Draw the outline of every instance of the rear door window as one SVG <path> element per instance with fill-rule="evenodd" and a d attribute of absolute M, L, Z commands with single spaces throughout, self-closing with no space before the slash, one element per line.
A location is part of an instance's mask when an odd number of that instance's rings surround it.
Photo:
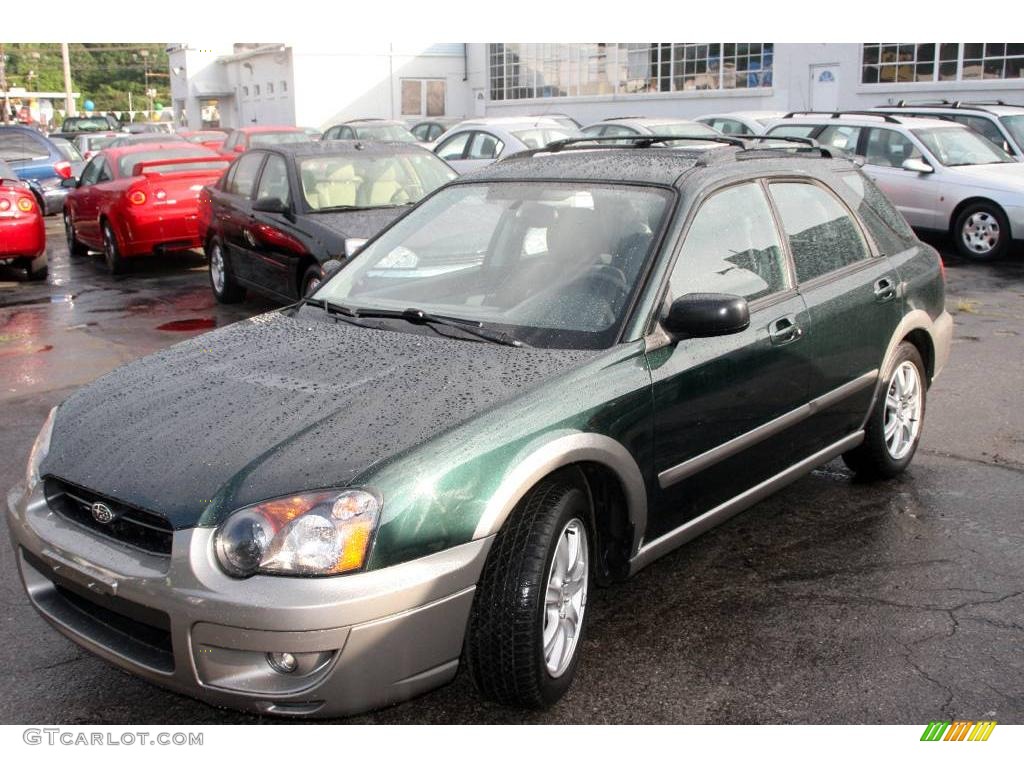
<path fill-rule="evenodd" d="M 473 160 L 488 160 L 497 158 L 500 154 L 504 146 L 503 142 L 496 137 L 486 132 L 476 132 L 471 142 L 467 158 Z"/>
<path fill-rule="evenodd" d="M 270 154 L 264 166 L 257 191 L 257 200 L 277 198 L 287 205 L 290 201 L 289 187 L 286 161 L 280 155 Z"/>
<path fill-rule="evenodd" d="M 789 240 L 798 282 L 803 283 L 868 258 L 870 254 L 859 225 L 847 209 L 833 193 L 815 184 L 800 182 L 771 182 L 770 190 L 781 218 L 783 227 Z"/>
<path fill-rule="evenodd" d="M 232 194 L 247 198 L 252 196 L 254 185 L 262 162 L 265 156 L 265 152 L 251 152 L 244 155 L 238 160 L 229 180 L 226 191 Z"/>
<path fill-rule="evenodd" d="M 856 153 L 858 142 L 862 129 L 855 126 L 827 125 L 817 137 L 817 141 L 824 146 L 836 148 L 854 154 Z"/>

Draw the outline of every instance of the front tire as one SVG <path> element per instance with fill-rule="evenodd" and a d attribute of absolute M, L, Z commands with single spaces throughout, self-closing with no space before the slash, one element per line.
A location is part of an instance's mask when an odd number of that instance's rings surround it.
<path fill-rule="evenodd" d="M 220 303 L 227 304 L 241 302 L 245 297 L 247 290 L 236 282 L 232 273 L 222 244 L 218 238 L 214 237 L 209 242 L 206 249 L 209 260 L 209 271 L 211 288 L 216 300 Z"/>
<path fill-rule="evenodd" d="M 902 473 L 912 461 L 920 440 L 925 415 L 926 397 L 926 373 L 920 354 L 914 345 L 904 341 L 899 346 L 884 383 L 865 428 L 865 440 L 861 445 L 843 455 L 843 460 L 859 479 L 869 480 L 890 479 Z"/>
<path fill-rule="evenodd" d="M 303 275 L 300 285 L 300 299 L 306 298 L 318 289 L 322 282 L 323 278 L 323 269 L 317 264 L 313 264 L 306 269 Z"/>
<path fill-rule="evenodd" d="M 587 595 L 591 572 L 592 550 L 588 533 L 589 502 L 581 489 L 560 481 L 546 480 L 533 489 L 514 511 L 496 537 L 475 594 L 465 645 L 467 668 L 477 689 L 486 698 L 503 704 L 542 709 L 558 701 L 570 687 L 576 671 L 581 639 L 585 629 Z"/>
<path fill-rule="evenodd" d="M 980 202 L 968 206 L 959 214 L 954 225 L 954 237 L 959 253 L 968 259 L 981 262 L 999 259 L 1008 249 L 1011 234 L 1008 219 L 1000 207 L 992 203 Z"/>
<path fill-rule="evenodd" d="M 121 255 L 115 234 L 109 222 L 105 221 L 102 226 L 103 251 L 105 263 L 110 274 L 115 275 L 123 274 L 125 270 L 126 264 L 124 259 Z"/>

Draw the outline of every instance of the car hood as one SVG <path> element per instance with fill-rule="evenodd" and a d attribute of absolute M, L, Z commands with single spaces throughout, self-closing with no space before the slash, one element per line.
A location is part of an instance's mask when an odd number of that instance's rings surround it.
<path fill-rule="evenodd" d="M 308 214 L 309 220 L 344 237 L 361 238 L 367 239 L 372 237 L 389 224 L 409 209 L 404 207 L 392 207 L 345 211 L 314 213 Z"/>
<path fill-rule="evenodd" d="M 958 179 L 976 186 L 989 189 L 1010 191 L 1024 193 L 1024 163 L 1014 162 L 985 165 L 961 166 L 950 167 L 946 169 Z"/>
<path fill-rule="evenodd" d="M 58 409 L 49 453 L 40 471 L 166 517 L 175 528 L 188 528 L 257 501 L 308 489 L 343 486 L 375 464 L 433 438 L 579 364 L 598 353 L 582 351 L 517 348 L 396 331 L 361 328 L 325 318 L 320 309 L 309 307 L 265 314 L 195 338 L 119 368 L 69 397 Z"/>

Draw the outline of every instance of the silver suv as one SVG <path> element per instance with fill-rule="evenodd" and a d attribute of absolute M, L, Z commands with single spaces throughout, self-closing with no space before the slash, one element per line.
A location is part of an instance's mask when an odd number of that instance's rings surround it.
<path fill-rule="evenodd" d="M 1007 251 L 1013 237 L 1024 238 L 1024 164 L 1015 162 L 1006 152 L 975 131 L 949 120 L 916 118 L 864 112 L 808 113 L 791 113 L 773 125 L 766 135 L 803 136 L 816 139 L 823 146 L 840 149 L 864 159 L 864 170 L 898 208 L 911 226 L 923 230 L 950 231 L 961 255 L 977 261 L 997 258 Z"/>
<path fill-rule="evenodd" d="M 967 102 L 943 100 L 928 102 L 909 102 L 900 100 L 895 106 L 884 105 L 872 110 L 881 113 L 929 118 L 951 119 L 980 133 L 1019 161 L 1024 161 L 1024 105 L 1013 105 L 1001 101 L 985 102 Z"/>

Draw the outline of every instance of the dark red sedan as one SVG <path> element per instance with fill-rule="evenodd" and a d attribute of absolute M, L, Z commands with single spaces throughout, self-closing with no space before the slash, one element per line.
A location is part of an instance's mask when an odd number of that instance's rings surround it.
<path fill-rule="evenodd" d="M 47 276 L 47 260 L 45 246 L 45 228 L 42 213 L 29 185 L 20 180 L 8 164 L 0 160 L 0 263 L 20 265 L 25 268 L 30 280 L 41 280 Z"/>
<path fill-rule="evenodd" d="M 145 144 L 104 150 L 91 159 L 79 179 L 65 182 L 71 189 L 64 206 L 64 222 L 69 250 L 72 255 L 83 255 L 89 250 L 102 250 L 109 270 L 115 274 L 123 271 L 127 259 L 150 254 L 191 249 L 201 245 L 198 220 L 198 197 L 202 187 L 217 181 L 228 164 L 222 157 L 204 147 L 178 142 Z"/>

